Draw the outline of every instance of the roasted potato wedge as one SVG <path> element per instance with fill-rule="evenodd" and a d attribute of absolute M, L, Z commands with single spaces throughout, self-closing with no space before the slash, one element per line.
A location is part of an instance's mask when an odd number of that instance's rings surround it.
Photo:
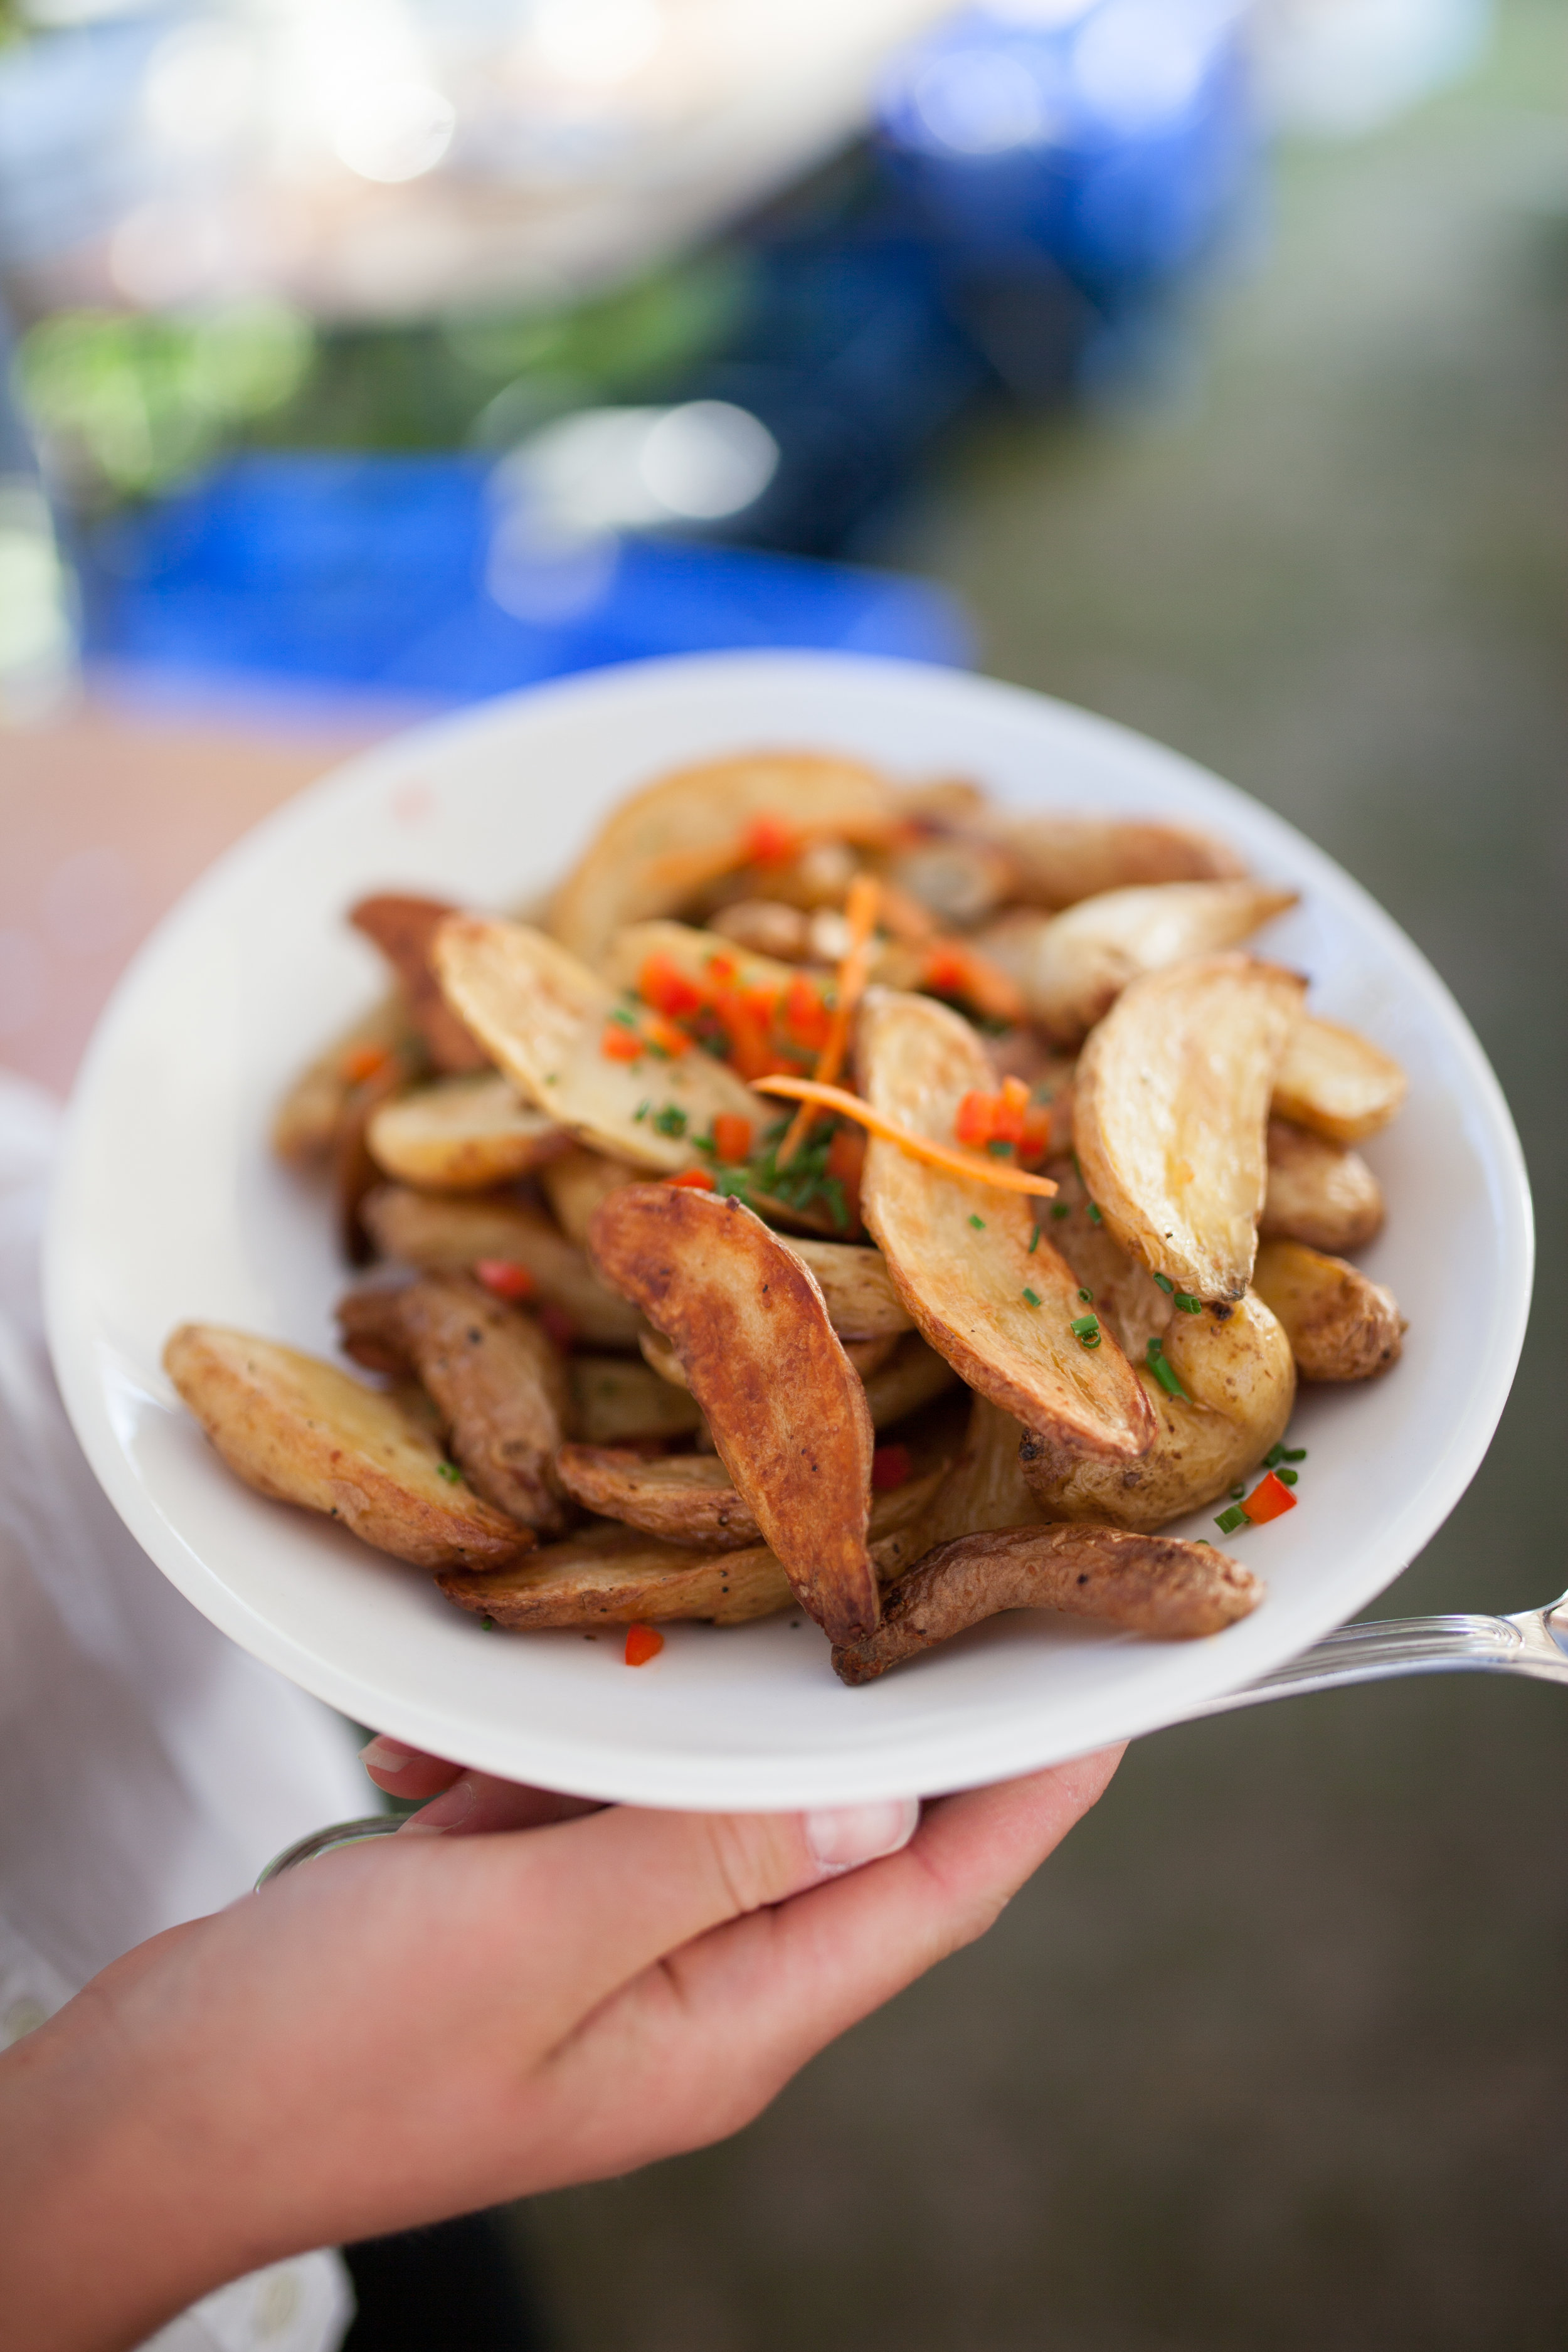
<path fill-rule="evenodd" d="M 919 1519 L 919 1532 L 925 1549 L 933 1549 L 961 1536 L 1037 1522 L 1044 1516 L 1023 1474 L 1018 1450 L 1026 1433 L 1019 1422 L 981 1396 L 973 1399 L 963 1446 L 957 1460 Z"/>
<path fill-rule="evenodd" d="M 411 1019 L 437 1071 L 447 1074 L 475 1073 L 490 1067 L 489 1058 L 445 999 L 431 965 L 430 951 L 437 929 L 454 908 L 445 902 L 410 895 L 387 893 L 364 898 L 350 912 L 349 921 L 380 949 L 397 975 Z"/>
<path fill-rule="evenodd" d="M 895 1336 L 912 1329 L 911 1317 L 896 1291 L 882 1254 L 874 1248 L 791 1235 L 784 1244 L 809 1270 L 820 1287 L 835 1330 L 846 1340 Z"/>
<path fill-rule="evenodd" d="M 762 1543 L 761 1529 L 715 1454 L 647 1456 L 632 1449 L 576 1444 L 561 1448 L 556 1472 L 567 1492 L 588 1509 L 668 1540 L 709 1549 L 739 1549 Z M 879 1536 L 920 1518 L 947 1474 L 945 1461 L 892 1490 L 873 1497 L 870 1530 Z"/>
<path fill-rule="evenodd" d="M 571 1242 L 580 1247 L 585 1246 L 588 1228 L 594 1212 L 605 1196 L 626 1184 L 646 1181 L 645 1171 L 622 1160 L 607 1159 L 604 1154 L 574 1145 L 558 1158 L 552 1158 L 540 1171 L 540 1185 L 557 1221 Z"/>
<path fill-rule="evenodd" d="M 709 919 L 709 933 L 748 953 L 793 965 L 812 958 L 812 919 L 806 911 L 773 899 L 743 898 L 717 908 Z"/>
<path fill-rule="evenodd" d="M 565 1490 L 588 1510 L 668 1540 L 710 1550 L 743 1549 L 763 1540 L 754 1517 L 736 1490 L 723 1463 L 715 1454 L 646 1455 L 628 1448 L 571 1444 L 562 1447 L 556 1460 L 557 1474 Z"/>
<path fill-rule="evenodd" d="M 644 1363 L 623 1357 L 574 1354 L 566 1361 L 572 1400 L 572 1423 L 585 1444 L 616 1447 L 678 1438 L 694 1433 L 703 1427 L 700 1411 L 688 1391 L 667 1383 Z"/>
<path fill-rule="evenodd" d="M 486 1190 L 515 1180 L 571 1148 L 569 1136 L 542 1113 L 521 1101 L 507 1078 L 489 1069 L 478 1075 L 446 1077 L 381 1104 L 371 1116 L 365 1134 L 370 1156 L 382 1174 L 420 1189 L 460 1192 Z"/>
<path fill-rule="evenodd" d="M 1074 1098 L 1074 1140 L 1085 1181 L 1121 1248 L 1184 1291 L 1209 1302 L 1240 1299 L 1250 1277 L 1267 1180 L 1266 1124 L 1274 1076 L 1300 1007 L 1305 982 L 1279 967 L 1234 954 L 1189 961 L 1131 983 L 1091 1034 L 1078 1064 Z"/>
<path fill-rule="evenodd" d="M 974 830 L 933 831 L 908 847 L 892 854 L 886 866 L 887 879 L 899 890 L 908 893 L 942 929 L 968 929 L 1016 893 L 1019 875 L 1014 859 L 1001 844 Z"/>
<path fill-rule="evenodd" d="M 1402 1107 L 1409 1085 L 1404 1069 L 1394 1058 L 1354 1031 L 1314 1016 L 1303 1015 L 1294 1027 L 1275 1079 L 1273 1108 L 1278 1116 L 1344 1145 L 1353 1145 L 1385 1128 Z"/>
<path fill-rule="evenodd" d="M 1054 917 L 1022 908 L 1005 916 L 981 934 L 974 943 L 1018 983 L 1029 1015 L 1064 1046 L 1079 1042 L 1133 979 L 1190 958 L 1233 948 L 1297 902 L 1297 894 L 1246 879 L 1159 884 L 1115 890 L 1087 898 Z"/>
<path fill-rule="evenodd" d="M 903 1660 L 1004 1611 L 1021 1608 L 1047 1609 L 1099 1618 L 1148 1637 L 1169 1640 L 1209 1637 L 1251 1612 L 1265 1589 L 1248 1570 L 1212 1547 L 1105 1527 L 1034 1527 L 970 1534 L 935 1550 L 900 1580 L 889 1595 L 880 1625 L 870 1636 L 834 1648 L 833 1665 L 842 1680 L 853 1686 L 870 1681 Z"/>
<path fill-rule="evenodd" d="M 602 1276 L 636 1303 L 675 1348 L 730 1474 L 809 1612 L 831 1633 L 876 1623 L 878 1589 L 867 1546 L 872 1426 L 864 1391 L 830 1325 L 821 1290 L 796 1255 L 738 1201 L 661 1185 L 644 1185 L 614 1193 L 600 1205 L 590 1230 L 590 1252 Z"/>
<path fill-rule="evenodd" d="M 275 1114 L 271 1142 L 279 1158 L 300 1166 L 324 1162 L 331 1157 L 351 1105 L 358 1098 L 366 1076 L 384 1062 L 394 1066 L 400 1083 L 411 1083 L 429 1068 L 425 1048 L 412 1028 L 407 1005 L 400 992 L 390 995 L 340 1036 L 303 1070 L 285 1095 Z"/>
<path fill-rule="evenodd" d="M 1260 1244 L 1254 1281 L 1257 1291 L 1285 1328 L 1300 1377 L 1310 1381 L 1344 1382 L 1368 1379 L 1387 1370 L 1400 1358 L 1405 1324 L 1393 1294 L 1343 1260 L 1289 1240 L 1270 1240 Z"/>
<path fill-rule="evenodd" d="M 1035 1224 L 1029 1197 L 939 1171 L 884 1139 L 871 1140 L 862 1183 L 862 1213 L 884 1254 L 893 1283 L 920 1331 L 974 1390 L 1016 1419 L 1076 1451 L 1125 1461 L 1136 1458 L 1152 1443 L 1155 1426 L 1137 1381 L 1114 1341 L 1085 1349 L 1069 1327 L 1080 1314 L 1076 1277 Z M 963 1018 L 929 997 L 877 991 L 868 995 L 859 1017 L 858 1059 L 862 1090 L 874 1108 L 915 1132 L 951 1143 L 958 1105 L 966 1092 L 994 1087 L 991 1066 L 977 1034 Z"/>
<path fill-rule="evenodd" d="M 675 913 L 720 873 L 755 819 L 776 816 L 792 832 L 889 829 L 896 815 L 892 790 L 883 777 L 858 762 L 822 754 L 762 752 L 706 763 L 668 774 L 618 804 L 552 901 L 548 929 L 574 955 L 596 963 L 617 931 L 628 924 Z"/>
<path fill-rule="evenodd" d="M 993 819 L 989 827 L 1010 853 L 1015 866 L 1016 896 L 1030 904 L 1057 909 L 1101 894 L 1137 886 L 1240 877 L 1246 866 L 1226 846 L 1194 829 L 1157 822 L 1047 813 Z"/>
<path fill-rule="evenodd" d="M 522 1265 L 533 1279 L 540 1300 L 561 1308 L 575 1337 L 592 1347 L 635 1349 L 639 1321 L 634 1310 L 598 1279 L 582 1251 L 567 1241 L 542 1212 L 501 1195 L 437 1196 L 384 1184 L 366 1199 L 361 1211 L 364 1223 L 384 1256 L 428 1272 L 464 1272 L 487 1260 Z"/>
<path fill-rule="evenodd" d="M 696 1048 L 674 1056 L 648 1049 L 631 1061 L 605 1055 L 603 1041 L 621 1002 L 605 982 L 543 933 L 515 924 L 455 916 L 437 933 L 432 956 L 443 988 L 523 1097 L 589 1146 L 646 1170 L 671 1173 L 700 1159 L 693 1139 L 710 1133 L 716 1115 L 739 1115 L 760 1135 L 773 1116 L 768 1106 L 726 1066 Z"/>
<path fill-rule="evenodd" d="M 735 984 L 743 991 L 763 991 L 771 995 L 783 993 L 795 976 L 794 964 L 747 949 L 712 930 L 672 921 L 648 921 L 629 926 L 616 935 L 599 966 L 609 985 L 628 994 L 638 995 L 640 980 L 650 957 L 661 957 L 695 983 L 706 981 L 713 958 L 732 968 Z"/>
<path fill-rule="evenodd" d="M 500 1303 L 466 1276 L 426 1276 L 394 1290 L 382 1286 L 349 1294 L 338 1306 L 344 1350 L 375 1370 L 402 1370 L 389 1360 L 398 1349 L 440 1412 L 452 1454 L 476 1493 L 542 1535 L 562 1534 L 573 1518 L 553 1466 L 570 1414 L 569 1393 L 559 1352 L 533 1318 Z"/>
<path fill-rule="evenodd" d="M 1318 1250 L 1342 1254 L 1365 1245 L 1381 1229 L 1385 1210 L 1381 1187 L 1364 1160 L 1350 1148 L 1273 1117 L 1268 1127 L 1268 1184 L 1259 1232 L 1262 1237 L 1296 1240 Z"/>
<path fill-rule="evenodd" d="M 1071 1157 L 1047 1161 L 1046 1171 L 1058 1183 L 1056 1200 L 1040 1207 L 1043 1222 L 1082 1290 L 1089 1293 L 1082 1305 L 1093 1307 L 1102 1325 L 1109 1328 L 1131 1364 L 1145 1363 L 1150 1339 L 1163 1338 L 1177 1313 L 1171 1295 L 1159 1285 L 1146 1268 L 1122 1250 L 1106 1223 L 1089 1215 L 1089 1195 L 1075 1160 Z"/>
<path fill-rule="evenodd" d="M 889 1366 L 900 1343 L 900 1335 L 887 1335 L 870 1339 L 842 1339 L 841 1343 L 846 1358 L 864 1383 Z M 645 1361 L 661 1379 L 679 1387 L 689 1387 L 685 1368 L 673 1344 L 658 1332 L 649 1328 L 639 1334 L 639 1347 Z"/>
<path fill-rule="evenodd" d="M 182 1399 L 228 1466 L 258 1492 L 339 1519 L 371 1546 L 427 1569 L 500 1566 L 533 1545 L 533 1534 L 467 1488 L 432 1436 L 391 1397 L 365 1387 L 329 1364 L 289 1347 L 222 1327 L 187 1323 L 174 1332 L 164 1349 L 164 1367 Z"/>
<path fill-rule="evenodd" d="M 1285 1331 L 1262 1301 L 1249 1292 L 1232 1306 L 1207 1307 L 1195 1316 L 1174 1312 L 1161 1344 L 1163 1359 L 1184 1392 L 1180 1398 L 1167 1392 L 1146 1360 L 1137 1370 L 1158 1428 L 1154 1444 L 1140 1461 L 1125 1465 L 1074 1459 L 1031 1432 L 1020 1447 L 1020 1463 L 1045 1517 L 1100 1522 L 1148 1531 L 1219 1497 L 1284 1434 L 1295 1397 L 1295 1367 Z"/>

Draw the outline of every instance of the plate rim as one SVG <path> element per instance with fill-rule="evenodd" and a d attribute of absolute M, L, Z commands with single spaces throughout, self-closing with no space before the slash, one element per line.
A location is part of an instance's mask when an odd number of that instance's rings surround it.
<path fill-rule="evenodd" d="M 365 1681 L 271 1622 L 205 1562 L 150 1493 L 114 1433 L 105 1383 L 93 1366 L 99 1335 L 76 1326 L 72 1299 L 70 1201 L 99 1078 L 157 974 L 263 843 L 271 848 L 311 826 L 321 802 L 367 794 L 407 763 L 411 745 L 428 762 L 456 745 L 505 731 L 516 714 L 670 695 L 684 700 L 709 681 L 804 682 L 810 674 L 924 682 L 1021 717 L 1046 708 L 1064 734 L 1154 759 L 1246 809 L 1248 826 L 1274 835 L 1309 885 L 1314 868 L 1353 909 L 1395 966 L 1435 998 L 1466 1074 L 1466 1102 L 1480 1112 L 1500 1210 L 1500 1237 L 1506 1277 L 1459 1438 L 1373 1546 L 1381 1593 L 1447 1519 L 1484 1459 L 1507 1401 L 1523 1343 L 1533 1276 L 1534 1220 L 1524 1156 L 1501 1087 L 1468 1019 L 1439 974 L 1371 892 L 1286 818 L 1179 751 L 1120 722 L 1031 688 L 937 665 L 849 653 L 783 648 L 657 657 L 552 680 L 406 728 L 339 762 L 233 842 L 182 894 L 130 960 L 96 1024 L 70 1096 L 47 1221 L 43 1264 L 47 1340 L 66 1408 L 97 1480 L 141 1547 L 194 1605 L 244 1647 L 340 1711 L 446 1753 L 454 1744 L 449 1713 L 402 1696 L 391 1706 Z M 614 1801 L 709 1810 L 779 1810 L 984 1784 L 1077 1751 L 1034 1729 L 1020 1709 L 1010 1725 L 940 1738 L 931 1775 L 912 1789 L 910 1764 L 868 1749 L 854 1759 L 854 1792 L 843 1794 L 844 1758 L 795 1757 L 789 1788 L 780 1790 L 777 1757 L 727 1756 L 721 1791 L 703 1785 L 719 1769 L 712 1757 L 692 1750 L 658 1754 L 595 1731 L 584 1742 L 531 1724 L 530 1774 L 548 1785 Z M 1212 1665 L 1177 1707 L 1161 1699 L 1165 1675 L 1128 1686 L 1092 1743 L 1141 1736 L 1189 1717 L 1272 1664 L 1226 1666 L 1237 1645 L 1228 1634 L 1202 1646 Z M 515 1776 L 517 1766 L 478 1725 L 459 1761 Z M 1331 1607 L 1318 1631 L 1344 1620 Z"/>

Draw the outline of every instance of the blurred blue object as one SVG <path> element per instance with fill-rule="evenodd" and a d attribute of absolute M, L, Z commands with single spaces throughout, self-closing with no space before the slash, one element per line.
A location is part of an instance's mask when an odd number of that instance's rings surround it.
<path fill-rule="evenodd" d="M 159 503 L 123 511 L 83 538 L 79 550 L 89 656 L 173 676 L 266 677 L 456 699 L 483 697 L 556 675 L 658 654 L 760 646 L 841 647 L 960 666 L 973 657 L 969 623 L 951 596 L 924 582 L 748 549 L 632 536 L 552 535 L 503 494 L 502 476 L 473 457 L 247 454 Z"/>
<path fill-rule="evenodd" d="M 1092 374 L 1096 327 L 1118 335 L 1126 319 L 1219 250 L 1254 185 L 1258 152 L 1240 0 L 995 0 L 955 17 L 899 55 L 885 76 L 878 110 L 882 154 L 944 257 L 957 310 L 1005 379 L 1027 396 L 1029 306 L 1047 306 L 1052 352 L 1076 340 L 1064 324 L 1075 312 Z"/>

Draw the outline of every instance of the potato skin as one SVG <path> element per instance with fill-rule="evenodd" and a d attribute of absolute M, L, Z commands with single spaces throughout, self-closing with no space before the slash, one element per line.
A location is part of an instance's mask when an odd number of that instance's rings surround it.
<path fill-rule="evenodd" d="M 881 1624 L 871 1636 L 834 1648 L 833 1664 L 841 1680 L 853 1687 L 877 1678 L 890 1667 L 1003 1611 L 1044 1608 L 1100 1618 L 1148 1637 L 1169 1640 L 1209 1637 L 1252 1611 L 1264 1593 L 1259 1579 L 1215 1548 L 1100 1526 L 1020 1527 L 960 1538 L 929 1555 L 897 1584 L 887 1599 Z"/>
<path fill-rule="evenodd" d="M 1353 1251 L 1370 1242 L 1382 1227 L 1385 1210 L 1381 1187 L 1364 1160 L 1352 1149 L 1274 1116 L 1268 1127 L 1268 1187 L 1259 1228 L 1260 1237 L 1294 1240 L 1331 1254 Z"/>
<path fill-rule="evenodd" d="M 1123 1465 L 1070 1460 L 1031 1433 L 1019 1449 L 1024 1474 L 1047 1517 L 1079 1521 L 1098 1520 L 1136 1530 L 1152 1530 L 1219 1497 L 1283 1435 L 1294 1402 L 1296 1377 L 1289 1344 L 1280 1325 L 1259 1298 L 1249 1293 L 1231 1308 L 1210 1307 L 1199 1317 L 1173 1316 L 1163 1344 L 1167 1359 L 1187 1393 L 1185 1401 L 1168 1395 L 1145 1364 L 1136 1368 L 1159 1424 L 1155 1444 L 1141 1461 Z"/>
<path fill-rule="evenodd" d="M 1315 1381 L 1348 1382 L 1366 1380 L 1386 1371 L 1400 1359 L 1405 1325 L 1393 1294 L 1347 1262 L 1292 1241 L 1272 1240 L 1260 1245 L 1255 1279 L 1258 1291 L 1284 1327 L 1301 1378 Z"/>
<path fill-rule="evenodd" d="M 334 1367 L 290 1348 L 223 1327 L 188 1323 L 174 1332 L 164 1350 L 164 1367 L 181 1397 L 227 1465 L 258 1492 L 336 1518 L 374 1547 L 428 1569 L 502 1566 L 533 1546 L 533 1534 L 464 1487 L 443 1479 L 438 1444 L 392 1397 L 368 1389 Z"/>
<path fill-rule="evenodd" d="M 878 1619 L 877 1585 L 867 1546 L 873 1430 L 863 1387 L 832 1329 L 819 1286 L 797 1256 L 739 1201 L 652 1183 L 622 1189 L 604 1200 L 590 1223 L 590 1255 L 603 1277 L 638 1306 L 674 1347 L 724 1463 L 810 1613 L 836 1637 L 866 1630 Z"/>
<path fill-rule="evenodd" d="M 382 1185 L 363 1201 L 361 1216 L 382 1255 L 428 1272 L 462 1273 L 485 1258 L 520 1265 L 532 1276 L 540 1297 L 563 1308 L 579 1339 L 592 1346 L 630 1348 L 636 1346 L 638 1320 L 634 1309 L 596 1277 L 584 1256 L 541 1211 L 503 1193 L 434 1197 L 402 1185 Z"/>
<path fill-rule="evenodd" d="M 670 1541 L 712 1550 L 739 1549 L 762 1542 L 761 1529 L 715 1454 L 647 1456 L 628 1448 L 577 1444 L 563 1445 L 556 1457 L 556 1475 L 567 1492 L 587 1509 Z"/>
<path fill-rule="evenodd" d="M 1274 1105 L 1279 1115 L 1346 1146 L 1354 1144 L 1379 1131 L 1397 1115 L 1408 1090 L 1407 1076 L 1399 1063 L 1357 1032 L 1314 1015 L 1303 1015 L 1294 1029 L 1275 1078 Z"/>
<path fill-rule="evenodd" d="M 430 948 L 442 921 L 457 910 L 446 902 L 406 894 L 383 893 L 363 898 L 350 912 L 349 921 L 381 950 L 401 982 L 410 1014 L 437 1071 L 447 1074 L 479 1072 L 489 1067 L 489 1057 L 444 999 L 430 961 Z"/>
<path fill-rule="evenodd" d="M 562 1361 L 553 1343 L 531 1316 L 500 1302 L 467 1276 L 425 1276 L 395 1290 L 383 1288 L 350 1295 L 340 1303 L 339 1318 L 347 1351 L 372 1369 L 396 1370 L 399 1350 L 432 1399 L 448 1433 L 451 1450 L 476 1493 L 542 1534 L 560 1534 L 574 1516 L 553 1469 L 571 1406 Z"/>

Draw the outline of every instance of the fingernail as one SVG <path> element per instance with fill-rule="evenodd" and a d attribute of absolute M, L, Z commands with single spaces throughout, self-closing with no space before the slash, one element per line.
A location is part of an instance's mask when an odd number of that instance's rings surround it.
<path fill-rule="evenodd" d="M 472 1813 L 477 1803 L 479 1791 L 474 1780 L 466 1775 L 405 1821 L 402 1834 L 410 1832 L 438 1832 L 457 1827 Z"/>
<path fill-rule="evenodd" d="M 898 1852 L 910 1841 L 920 1822 L 920 1801 L 909 1799 L 842 1809 L 814 1811 L 805 1817 L 805 1837 L 814 1858 L 824 1873 L 842 1873 Z"/>
<path fill-rule="evenodd" d="M 420 1751 L 386 1735 L 376 1735 L 358 1752 L 359 1759 L 367 1770 L 374 1770 L 394 1776 L 404 1770 L 411 1759 Z"/>

